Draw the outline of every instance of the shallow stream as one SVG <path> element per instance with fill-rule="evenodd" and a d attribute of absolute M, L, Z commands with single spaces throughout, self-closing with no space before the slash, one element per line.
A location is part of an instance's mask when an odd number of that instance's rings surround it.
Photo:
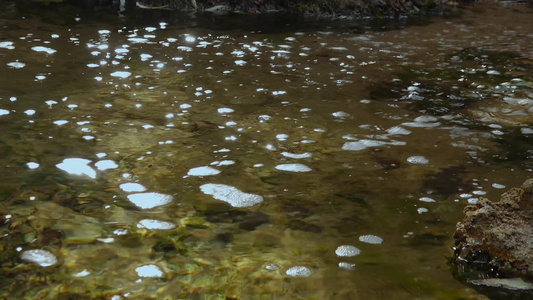
<path fill-rule="evenodd" d="M 487 299 L 454 279 L 448 265 L 456 222 L 461 221 L 463 208 L 483 196 L 496 201 L 507 188 L 521 185 L 533 172 L 533 10 L 525 6 L 505 7 L 483 3 L 448 17 L 425 20 L 425 25 L 407 26 L 404 21 L 395 25 L 327 26 L 306 26 L 290 23 L 274 30 L 253 26 L 185 26 L 164 13 L 140 22 L 116 17 L 103 21 L 76 19 L 71 25 L 53 25 L 35 17 L 13 17 L 7 9 L 0 19 L 0 161 L 4 170 L 0 175 L 0 294 L 1 298 L 208 299 Z M 232 24 L 251 20 L 237 15 Z"/>

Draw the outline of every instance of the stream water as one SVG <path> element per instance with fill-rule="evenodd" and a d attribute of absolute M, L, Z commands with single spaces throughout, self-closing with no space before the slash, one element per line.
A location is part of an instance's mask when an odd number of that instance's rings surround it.
<path fill-rule="evenodd" d="M 533 15 L 530 7 L 483 4 L 463 10 L 454 17 L 428 19 L 425 25 L 380 25 L 304 26 L 292 23 L 269 30 L 249 21 L 254 18 L 234 16 L 229 23 L 185 26 L 171 14 L 143 11 L 144 20 L 108 17 L 107 21 L 86 21 L 82 16 L 69 25 L 53 25 L 35 17 L 14 17 L 7 8 L 0 19 L 0 161 L 4 170 L 0 175 L 0 298 L 67 299 L 381 299 L 487 299 L 453 277 L 447 262 L 452 253 L 454 225 L 461 220 L 463 207 L 483 196 L 493 200 L 533 175 Z"/>

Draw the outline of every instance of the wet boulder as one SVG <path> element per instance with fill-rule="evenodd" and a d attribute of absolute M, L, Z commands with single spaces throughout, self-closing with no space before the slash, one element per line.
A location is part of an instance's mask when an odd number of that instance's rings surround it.
<path fill-rule="evenodd" d="M 511 277 L 520 277 L 528 281 L 533 280 L 533 179 L 529 179 L 519 188 L 514 188 L 503 194 L 499 202 L 492 202 L 487 199 L 481 198 L 476 204 L 467 206 L 464 210 L 465 216 L 462 222 L 458 223 L 454 236 L 455 242 L 453 263 L 456 268 L 456 276 L 470 284 L 479 284 L 479 279 L 493 278 L 500 279 Z M 505 288 L 504 285 L 491 285 L 492 281 L 482 281 L 489 286 L 497 288 Z M 531 291 L 533 285 L 528 285 L 526 289 Z"/>

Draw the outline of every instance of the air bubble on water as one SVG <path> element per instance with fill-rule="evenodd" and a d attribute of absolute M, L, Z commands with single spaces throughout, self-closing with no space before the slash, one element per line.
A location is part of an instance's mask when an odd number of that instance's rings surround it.
<path fill-rule="evenodd" d="M 21 258 L 24 260 L 35 263 L 41 266 L 42 267 L 46 267 L 54 265 L 58 262 L 57 258 L 50 252 L 45 250 L 38 249 L 35 249 L 31 250 L 27 250 L 23 252 L 22 251 Z"/>
<path fill-rule="evenodd" d="M 120 189 L 121 189 L 125 192 L 142 192 L 146 191 L 146 188 L 142 185 L 138 183 L 124 183 L 120 185 Z"/>
<path fill-rule="evenodd" d="M 139 277 L 144 277 L 155 278 L 162 277 L 163 273 L 159 267 L 155 265 L 145 265 L 135 269 L 136 272 Z"/>
<path fill-rule="evenodd" d="M 429 162 L 429 160 L 423 156 L 412 156 L 408 158 L 407 157 L 407 161 L 410 163 L 415 164 L 428 164 Z"/>
<path fill-rule="evenodd" d="M 257 195 L 243 192 L 236 188 L 232 186 L 221 184 L 205 184 L 199 187 L 204 194 L 210 195 L 214 198 L 228 203 L 234 207 L 249 207 L 262 202 L 264 197 Z"/>
<path fill-rule="evenodd" d="M 437 201 L 429 197 L 422 197 L 418 199 L 420 200 L 418 201 L 427 202 L 435 202 Z"/>
<path fill-rule="evenodd" d="M 499 189 L 503 189 L 507 186 L 501 184 L 495 183 L 493 183 L 492 186 L 494 188 Z"/>
<path fill-rule="evenodd" d="M 302 164 L 295 163 L 293 164 L 281 164 L 276 166 L 275 168 L 278 170 L 292 172 L 308 172 L 312 171 L 312 169 Z"/>
<path fill-rule="evenodd" d="M 360 254 L 361 251 L 357 248 L 355 246 L 349 245 L 340 245 L 335 251 L 336 255 L 340 257 L 352 257 Z"/>
<path fill-rule="evenodd" d="M 370 244 L 381 244 L 383 243 L 383 239 L 381 237 L 373 235 L 363 235 L 359 237 L 359 241 Z"/>
<path fill-rule="evenodd" d="M 145 193 L 140 193 L 132 194 L 127 196 L 128 200 L 134 204 L 142 209 L 150 209 L 159 206 L 165 205 L 171 202 L 173 197 L 169 195 L 153 192 L 149 192 Z"/>
<path fill-rule="evenodd" d="M 200 166 L 202 167 L 198 167 L 190 169 L 187 174 L 189 176 L 212 176 L 220 173 L 222 172 L 218 170 L 211 167 L 205 166 Z"/>
<path fill-rule="evenodd" d="M 350 270 L 354 270 L 355 268 L 355 264 L 346 262 L 339 262 L 338 266 L 343 269 Z"/>
<path fill-rule="evenodd" d="M 310 269 L 304 266 L 295 266 L 290 268 L 286 271 L 286 273 L 287 275 L 295 277 L 306 277 L 310 276 L 312 272 L 311 271 Z"/>
<path fill-rule="evenodd" d="M 424 208 L 418 208 L 417 211 L 419 214 L 425 213 L 429 211 L 428 209 Z"/>
<path fill-rule="evenodd" d="M 169 230 L 175 228 L 176 226 L 174 223 L 163 221 L 151 219 L 144 219 L 140 221 L 139 222 L 137 226 L 139 228 L 143 228 L 157 230 Z"/>

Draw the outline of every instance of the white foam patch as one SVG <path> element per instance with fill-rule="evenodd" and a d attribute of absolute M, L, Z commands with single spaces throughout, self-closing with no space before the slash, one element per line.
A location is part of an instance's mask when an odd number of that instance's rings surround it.
<path fill-rule="evenodd" d="M 139 277 L 150 278 L 158 278 L 163 276 L 163 273 L 159 267 L 155 265 L 145 265 L 135 269 L 136 272 Z"/>
<path fill-rule="evenodd" d="M 362 139 L 364 140 L 362 140 L 357 141 L 353 142 L 347 142 L 343 145 L 342 150 L 353 151 L 358 151 L 366 149 L 370 147 L 378 147 L 386 145 L 387 143 L 383 141 Z"/>
<path fill-rule="evenodd" d="M 262 202 L 264 197 L 257 195 L 253 194 L 245 193 L 236 188 L 232 186 L 221 184 L 205 184 L 200 187 L 201 191 L 205 194 L 213 196 L 215 199 L 223 201 L 228 203 L 234 207 L 249 207 Z"/>
<path fill-rule="evenodd" d="M 78 278 L 85 277 L 91 274 L 87 269 L 85 269 L 81 271 L 72 275 L 74 277 Z"/>
<path fill-rule="evenodd" d="M 59 126 L 61 126 L 68 123 L 68 121 L 66 120 L 56 120 L 58 121 L 54 121 L 53 123 Z"/>
<path fill-rule="evenodd" d="M 224 160 L 222 161 L 217 163 L 216 165 L 219 166 L 226 166 L 235 164 L 235 161 L 229 160 Z"/>
<path fill-rule="evenodd" d="M 15 69 L 20 69 L 24 67 L 25 67 L 26 64 L 21 62 L 15 61 L 17 62 L 13 62 L 7 63 L 8 66 Z"/>
<path fill-rule="evenodd" d="M 117 71 L 110 74 L 110 75 L 114 77 L 126 78 L 130 76 L 131 76 L 131 72 L 123 71 Z"/>
<path fill-rule="evenodd" d="M 524 134 L 533 134 L 533 129 L 529 128 L 521 128 L 521 133 Z"/>
<path fill-rule="evenodd" d="M 417 211 L 419 214 L 425 213 L 429 211 L 427 208 L 426 208 L 420 207 L 422 208 L 418 208 Z"/>
<path fill-rule="evenodd" d="M 389 135 L 408 135 L 412 132 L 402 127 L 398 126 L 394 126 L 386 130 Z"/>
<path fill-rule="evenodd" d="M 440 126 L 442 124 L 439 122 L 437 122 L 438 118 L 431 116 L 420 116 L 416 118 L 415 117 L 414 122 L 406 122 L 402 124 L 402 125 L 410 127 L 421 128 L 432 128 Z"/>
<path fill-rule="evenodd" d="M 337 118 L 344 118 L 350 116 L 348 113 L 341 111 L 336 112 L 332 113 L 333 116 Z"/>
<path fill-rule="evenodd" d="M 282 152 L 281 154 L 285 157 L 296 159 L 300 159 L 311 158 L 312 156 L 312 154 L 308 152 L 303 153 L 299 154 L 292 153 L 286 152 Z"/>
<path fill-rule="evenodd" d="M 36 47 L 32 47 L 31 49 L 37 52 L 44 52 L 48 54 L 52 54 L 58 51 L 55 50 L 47 47 L 39 46 L 34 46 Z"/>
<path fill-rule="evenodd" d="M 359 241 L 370 244 L 381 244 L 383 243 L 383 239 L 380 237 L 373 235 L 363 235 L 359 237 Z"/>
<path fill-rule="evenodd" d="M 418 199 L 420 200 L 418 201 L 427 202 L 435 202 L 437 201 L 429 197 L 422 197 Z"/>
<path fill-rule="evenodd" d="M 9 41 L 3 41 L 5 42 L 0 42 L 0 48 L 8 49 L 11 50 L 15 49 L 14 44 L 13 46 L 13 42 Z"/>
<path fill-rule="evenodd" d="M 286 273 L 288 276 L 299 277 L 306 277 L 310 276 L 312 272 L 311 271 L 310 269 L 304 266 L 296 266 L 289 268 L 286 272 Z"/>
<path fill-rule="evenodd" d="M 312 171 L 312 169 L 302 164 L 298 164 L 296 163 L 294 164 L 282 164 L 278 165 L 275 167 L 277 170 L 293 172 L 307 172 Z"/>
<path fill-rule="evenodd" d="M 412 156 L 408 158 L 407 157 L 407 161 L 410 163 L 415 164 L 428 164 L 429 162 L 429 160 L 423 156 Z"/>
<path fill-rule="evenodd" d="M 34 250 L 29 250 L 22 252 L 21 257 L 24 260 L 35 263 L 41 266 L 42 267 L 46 267 L 54 265 L 58 262 L 56 257 L 50 252 L 45 250 L 37 249 L 32 249 Z"/>
<path fill-rule="evenodd" d="M 137 206 L 143 209 L 150 209 L 159 206 L 165 205 L 171 202 L 173 197 L 169 195 L 159 193 L 151 192 L 141 193 L 132 194 L 127 196 L 128 200 Z"/>
<path fill-rule="evenodd" d="M 88 165 L 91 161 L 87 159 L 75 158 L 68 158 L 63 160 L 63 162 L 55 165 L 60 169 L 70 174 L 75 175 L 84 175 L 88 176 L 92 178 L 96 178 L 96 171 Z"/>
<path fill-rule="evenodd" d="M 493 188 L 500 189 L 504 189 L 506 186 L 502 184 L 497 183 L 493 183 L 492 186 Z"/>
<path fill-rule="evenodd" d="M 354 270 L 355 268 L 355 264 L 346 262 L 339 262 L 338 266 L 343 269 L 350 270 Z"/>
<path fill-rule="evenodd" d="M 35 169 L 39 167 L 39 164 L 34 162 L 30 162 L 25 165 L 27 165 L 29 169 Z"/>
<path fill-rule="evenodd" d="M 349 245 L 340 245 L 335 251 L 336 255 L 340 257 L 352 257 L 360 254 L 361 251 L 357 248 L 355 246 Z"/>
<path fill-rule="evenodd" d="M 219 108 L 217 111 L 218 113 L 223 114 L 230 113 L 234 112 L 234 110 L 230 108 Z"/>
<path fill-rule="evenodd" d="M 121 189 L 125 192 L 142 192 L 146 191 L 146 188 L 142 185 L 138 183 L 125 183 L 120 185 L 120 189 Z"/>
<path fill-rule="evenodd" d="M 102 160 L 95 163 L 95 165 L 98 170 L 102 170 L 113 169 L 117 168 L 118 166 L 114 161 L 110 160 Z"/>
<path fill-rule="evenodd" d="M 176 226 L 174 223 L 163 221 L 151 219 L 143 219 L 138 223 L 137 227 L 139 228 L 143 228 L 157 230 L 169 230 L 175 228 Z"/>
<path fill-rule="evenodd" d="M 218 170 L 211 167 L 205 166 L 200 167 L 194 168 L 189 170 L 187 174 L 189 176 L 212 176 L 220 173 L 222 172 Z"/>

